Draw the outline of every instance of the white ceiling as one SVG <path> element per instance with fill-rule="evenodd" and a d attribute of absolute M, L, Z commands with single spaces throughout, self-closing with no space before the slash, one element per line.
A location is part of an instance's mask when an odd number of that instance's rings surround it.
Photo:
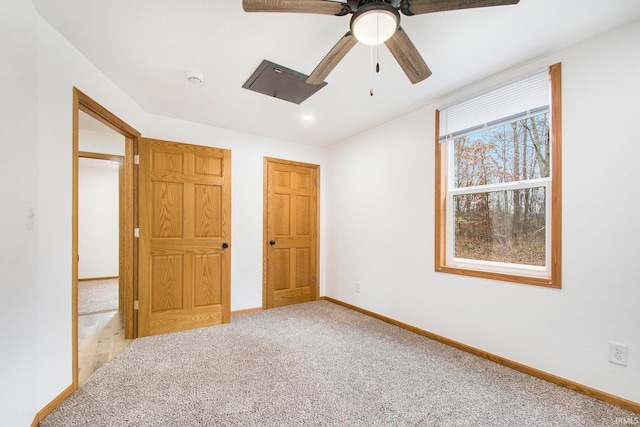
<path fill-rule="evenodd" d="M 432 77 L 413 86 L 384 46 L 379 49 L 381 72 L 374 76 L 375 95 L 371 98 L 370 48 L 358 44 L 327 78 L 328 85 L 299 106 L 241 88 L 263 58 L 308 75 L 348 29 L 350 18 L 308 14 L 244 13 L 241 0 L 32 0 L 40 15 L 54 27 L 147 112 L 284 140 L 316 145 L 329 145 L 426 105 L 451 92 L 494 74 L 640 19 L 640 0 L 522 0 L 516 5 L 401 17 L 403 26 L 433 72 Z M 200 85 L 189 84 L 184 75 L 191 70 L 203 72 L 206 81 Z M 312 115 L 312 121 L 302 120 L 304 115 Z"/>

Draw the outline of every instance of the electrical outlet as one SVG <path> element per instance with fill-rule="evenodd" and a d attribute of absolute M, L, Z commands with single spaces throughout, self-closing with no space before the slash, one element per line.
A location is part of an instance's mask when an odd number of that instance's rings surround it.
<path fill-rule="evenodd" d="M 610 363 L 618 364 L 623 366 L 627 366 L 627 345 L 609 342 L 609 357 L 608 359 Z"/>
<path fill-rule="evenodd" d="M 356 293 L 360 293 L 361 289 L 361 284 L 360 282 L 356 282 L 355 287 L 355 291 Z"/>

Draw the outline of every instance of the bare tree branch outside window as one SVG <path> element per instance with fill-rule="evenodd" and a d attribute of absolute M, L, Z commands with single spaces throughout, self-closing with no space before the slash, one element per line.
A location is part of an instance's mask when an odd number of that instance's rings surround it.
<path fill-rule="evenodd" d="M 454 196 L 455 257 L 460 258 L 540 266 L 545 266 L 545 230 L 547 226 L 545 187 L 530 186 L 525 188 L 497 191 L 479 191 L 475 193 Z M 455 188 L 461 188 L 548 178 L 550 173 L 549 114 L 545 113 L 455 139 L 454 144 Z"/>

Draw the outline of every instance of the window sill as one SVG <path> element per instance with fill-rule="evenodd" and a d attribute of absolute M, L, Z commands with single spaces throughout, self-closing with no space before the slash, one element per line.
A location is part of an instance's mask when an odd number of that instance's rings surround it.
<path fill-rule="evenodd" d="M 553 279 L 548 277 L 539 277 L 519 275 L 469 269 L 457 267 L 443 266 L 436 265 L 435 272 L 463 275 L 488 279 L 505 281 L 522 284 L 539 286 L 560 289 L 561 287 L 559 280 L 553 281 Z"/>

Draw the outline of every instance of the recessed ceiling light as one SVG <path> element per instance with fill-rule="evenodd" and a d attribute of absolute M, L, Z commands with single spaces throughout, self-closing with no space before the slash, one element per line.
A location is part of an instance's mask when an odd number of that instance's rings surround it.
<path fill-rule="evenodd" d="M 304 121 L 311 121 L 313 120 L 313 116 L 309 114 L 305 115 L 303 115 L 302 118 Z"/>

